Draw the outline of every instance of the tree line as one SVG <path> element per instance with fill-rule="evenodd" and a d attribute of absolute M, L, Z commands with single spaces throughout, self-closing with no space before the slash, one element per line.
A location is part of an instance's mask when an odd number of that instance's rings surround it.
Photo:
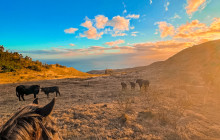
<path fill-rule="evenodd" d="M 43 67 L 44 68 L 48 69 L 52 67 L 52 65 L 49 65 L 45 63 L 40 62 L 39 60 L 33 61 L 31 57 L 25 56 L 25 57 L 17 52 L 9 52 L 7 49 L 6 51 L 3 45 L 0 45 L 0 73 L 10 72 L 14 72 L 20 69 L 28 69 L 36 71 L 41 71 Z M 55 65 L 58 67 L 64 67 L 64 66 L 57 64 Z"/>

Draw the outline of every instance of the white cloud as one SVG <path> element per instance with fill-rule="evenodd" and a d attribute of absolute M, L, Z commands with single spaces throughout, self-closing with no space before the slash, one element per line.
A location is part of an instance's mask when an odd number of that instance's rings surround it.
<path fill-rule="evenodd" d="M 123 12 L 123 14 L 127 13 L 127 12 L 126 8 Z"/>
<path fill-rule="evenodd" d="M 70 29 L 65 29 L 64 32 L 69 34 L 73 34 L 79 29 L 75 28 L 68 28 Z"/>
<path fill-rule="evenodd" d="M 164 6 L 166 11 L 168 11 L 168 7 L 170 4 L 171 3 L 167 2 L 166 3 Z"/>
<path fill-rule="evenodd" d="M 150 0 L 150 6 L 152 4 L 152 0 Z"/>

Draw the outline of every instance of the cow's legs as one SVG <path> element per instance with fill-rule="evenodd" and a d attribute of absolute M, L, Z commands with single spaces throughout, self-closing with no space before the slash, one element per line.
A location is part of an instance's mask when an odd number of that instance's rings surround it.
<path fill-rule="evenodd" d="M 36 98 L 36 94 L 34 94 L 34 98 Z"/>
<path fill-rule="evenodd" d="M 57 96 L 57 91 L 56 93 L 56 98 Z"/>
<path fill-rule="evenodd" d="M 58 90 L 59 96 L 61 96 L 59 91 Z"/>
<path fill-rule="evenodd" d="M 19 100 L 20 101 L 21 101 L 20 97 L 20 93 L 18 96 Z"/>
<path fill-rule="evenodd" d="M 23 100 L 24 101 L 25 101 L 24 96 L 25 95 L 21 95 L 21 96 Z"/>

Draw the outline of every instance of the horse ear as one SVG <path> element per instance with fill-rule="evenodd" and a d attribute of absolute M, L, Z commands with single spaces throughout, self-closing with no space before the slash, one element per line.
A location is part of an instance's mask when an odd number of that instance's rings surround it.
<path fill-rule="evenodd" d="M 35 98 L 33 102 L 33 104 L 38 104 L 38 98 Z"/>
<path fill-rule="evenodd" d="M 41 115 L 41 116 L 45 117 L 49 115 L 50 115 L 50 114 L 52 111 L 55 104 L 55 97 L 52 101 L 43 107 L 38 109 L 36 112 L 36 113 Z"/>

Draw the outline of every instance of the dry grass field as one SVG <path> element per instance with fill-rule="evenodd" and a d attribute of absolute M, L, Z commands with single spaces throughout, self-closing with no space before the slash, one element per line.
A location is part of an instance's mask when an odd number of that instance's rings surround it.
<path fill-rule="evenodd" d="M 42 87 L 49 86 L 59 86 L 60 88 L 61 96 L 56 98 L 55 108 L 52 115 L 56 121 L 60 131 L 60 133 L 64 139 L 95 139 L 145 139 L 160 140 L 165 139 L 170 140 L 189 139 L 189 140 L 193 139 L 197 140 L 201 139 L 208 140 L 220 139 L 220 95 L 216 92 L 212 92 L 207 90 L 208 87 L 200 86 L 192 86 L 178 83 L 178 85 L 160 83 L 156 77 L 150 77 L 151 85 L 147 92 L 143 91 L 140 91 L 136 84 L 136 91 L 131 91 L 130 85 L 126 91 L 122 91 L 120 83 L 124 80 L 128 85 L 130 81 L 134 81 L 138 78 L 146 79 L 147 77 L 141 73 L 132 73 L 128 75 L 122 74 L 84 79 L 78 79 L 74 78 L 49 80 L 35 82 L 21 83 L 24 84 L 38 84 Z M 20 108 L 32 102 L 33 100 L 33 95 L 25 96 L 26 101 L 19 101 L 15 94 L 15 87 L 20 84 L 4 84 L 0 85 L 0 126 L 14 113 Z M 44 105 L 50 101 L 56 94 L 50 94 L 49 100 L 44 93 L 40 92 L 38 96 L 40 104 Z"/>
<path fill-rule="evenodd" d="M 48 69 L 44 68 L 44 70 L 42 67 L 42 71 L 35 71 L 27 69 L 24 69 L 18 70 L 15 72 L 0 73 L 0 84 L 12 83 L 25 82 L 30 81 L 34 81 L 50 79 L 55 79 L 72 78 L 85 78 L 97 76 L 99 75 L 93 75 L 79 71 L 73 68 L 69 68 L 63 67 L 64 68 L 58 67 L 55 66 L 57 65 L 52 65 L 52 67 Z"/>
<path fill-rule="evenodd" d="M 42 87 L 51 86 L 59 86 L 61 94 L 56 100 L 55 108 L 52 114 L 58 125 L 61 134 L 64 139 L 93 140 L 111 139 L 164 140 L 220 140 L 220 89 L 219 85 L 220 81 L 220 40 L 206 43 L 193 47 L 184 50 L 165 61 L 155 63 L 149 66 L 125 69 L 119 70 L 115 70 L 109 75 L 93 75 L 80 72 L 76 73 L 74 68 L 72 72 L 64 69 L 47 71 L 43 74 L 31 73 L 25 72 L 13 75 L 13 73 L 8 73 L 9 76 L 5 78 L 0 77 L 1 79 L 0 83 L 12 83 L 10 84 L 0 84 L 0 125 L 6 122 L 10 117 L 14 113 L 20 108 L 33 102 L 33 95 L 25 96 L 26 101 L 18 101 L 15 92 L 16 85 L 25 84 L 29 85 L 38 84 Z M 135 82 L 138 78 L 150 80 L 150 88 L 146 91 L 141 91 L 136 83 L 136 90 L 131 90 L 129 82 Z M 40 104 L 45 105 L 56 95 L 51 93 L 49 99 L 44 93 L 40 92 L 38 96 Z M 125 82 L 128 86 L 127 90 L 122 90 L 121 82 Z M 100 71 L 92 71 L 98 74 Z M 12 79 L 8 82 L 4 79 Z M 78 74 L 78 78 L 73 76 Z M 42 80 L 44 79 L 53 79 L 51 80 Z M 23 81 L 29 82 L 17 83 Z"/>

